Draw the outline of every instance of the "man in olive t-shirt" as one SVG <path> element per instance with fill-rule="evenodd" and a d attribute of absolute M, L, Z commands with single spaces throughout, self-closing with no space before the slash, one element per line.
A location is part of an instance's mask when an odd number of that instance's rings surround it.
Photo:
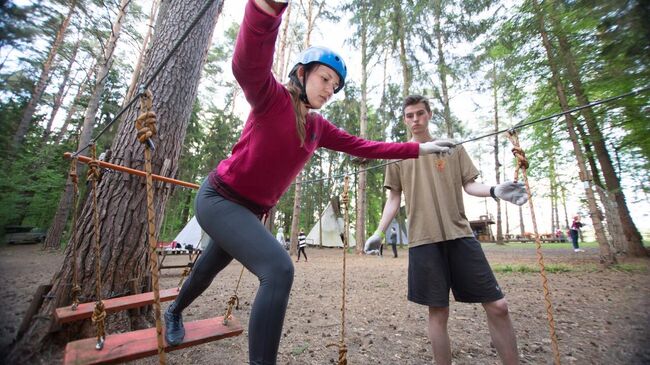
<path fill-rule="evenodd" d="M 367 240 L 365 250 L 370 250 L 380 242 L 384 232 L 400 207 L 402 193 L 404 192 L 408 222 L 409 254 L 408 283 L 408 300 L 429 307 L 428 331 L 436 365 L 451 365 L 451 349 L 447 326 L 449 314 L 449 289 L 457 301 L 482 304 L 487 314 L 488 325 L 494 346 L 504 364 L 519 364 L 515 333 L 509 315 L 507 303 L 478 242 L 474 237 L 465 213 L 462 194 L 463 190 L 472 196 L 500 198 L 522 206 L 527 200 L 525 189 L 521 183 L 508 182 L 492 187 L 476 182 L 479 173 L 462 145 L 455 145 L 448 154 L 433 154 L 410 160 L 403 160 L 387 166 L 384 185 L 390 192 L 377 231 Z M 428 100 L 420 95 L 413 95 L 406 98 L 403 105 L 404 122 L 413 135 L 412 141 L 422 143 L 434 140 L 427 128 L 432 115 Z"/>

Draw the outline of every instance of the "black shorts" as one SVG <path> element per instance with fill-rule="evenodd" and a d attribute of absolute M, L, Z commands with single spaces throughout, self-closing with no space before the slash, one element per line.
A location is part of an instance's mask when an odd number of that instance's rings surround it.
<path fill-rule="evenodd" d="M 471 303 L 484 303 L 496 301 L 504 297 L 479 243 L 474 237 L 468 237 L 430 244 L 426 244 L 409 249 L 408 287 L 408 300 L 420 304 L 435 307 L 449 307 L 449 289 L 451 288 L 456 301 Z"/>

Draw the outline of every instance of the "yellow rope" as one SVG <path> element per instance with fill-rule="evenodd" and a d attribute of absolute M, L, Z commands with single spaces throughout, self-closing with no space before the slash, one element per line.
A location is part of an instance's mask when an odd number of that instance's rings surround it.
<path fill-rule="evenodd" d="M 232 312 L 234 308 L 238 310 L 239 308 L 239 299 L 237 295 L 238 290 L 243 274 L 244 270 L 244 266 L 242 264 L 242 270 L 241 268 L 239 279 L 238 279 L 234 293 L 229 299 L 227 303 L 228 305 L 226 312 L 226 313 L 223 319 L 223 324 L 228 326 L 228 322 L 231 317 Z"/>
<path fill-rule="evenodd" d="M 100 174 L 99 164 L 96 158 L 96 147 L 93 143 L 91 146 L 91 153 L 92 161 L 88 164 L 89 168 L 87 176 L 87 180 L 92 181 L 93 226 L 94 230 L 93 237 L 94 241 L 95 261 L 96 285 L 96 296 L 97 300 L 92 319 L 96 326 L 97 340 L 96 349 L 100 350 L 103 348 L 105 336 L 105 323 L 106 313 L 104 309 L 104 305 L 101 299 L 101 259 L 100 240 L 99 217 L 99 211 L 97 201 L 98 200 L 97 193 Z"/>
<path fill-rule="evenodd" d="M 146 182 L 147 206 L 147 215 L 150 269 L 152 277 L 152 283 L 154 298 L 154 315 L 156 322 L 157 343 L 158 347 L 159 363 L 162 365 L 166 365 L 166 355 L 164 351 L 163 329 L 161 319 L 161 310 L 159 288 L 159 273 L 156 249 L 157 247 L 155 235 L 155 217 L 153 183 L 151 159 L 152 161 L 151 150 L 147 141 L 156 134 L 156 114 L 151 110 L 153 105 L 152 94 L 148 89 L 141 97 L 140 104 L 140 116 L 136 119 L 137 137 L 144 146 Z"/>
<path fill-rule="evenodd" d="M 541 276 L 544 296 L 550 333 L 552 349 L 554 356 L 554 361 L 555 365 L 560 365 L 560 356 L 558 342 L 556 334 L 555 323 L 553 313 L 553 307 L 550 296 L 550 291 L 548 287 L 548 280 L 546 275 L 544 261 L 542 252 L 540 236 L 538 231 L 531 191 L 526 172 L 529 166 L 525 153 L 520 146 L 519 140 L 515 130 L 508 131 L 507 136 L 513 145 L 512 151 L 517 161 L 517 165 L 515 169 L 514 181 L 518 181 L 519 175 L 519 171 L 521 171 L 528 195 L 528 202 L 530 207 L 535 237 L 537 257 Z"/>
<path fill-rule="evenodd" d="M 78 195 L 79 193 L 78 186 L 77 159 L 73 158 L 71 161 L 70 171 L 69 175 L 73 186 L 73 214 L 71 228 L 72 234 L 71 239 L 71 243 L 73 251 L 72 256 L 73 278 L 73 282 L 71 291 L 72 303 L 71 309 L 74 311 L 78 308 L 79 303 L 79 296 L 81 292 L 81 288 L 78 282 L 77 259 L 78 252 L 77 251 L 77 235 L 78 205 Z"/>
<path fill-rule="evenodd" d="M 340 339 L 338 343 L 329 344 L 325 347 L 331 347 L 336 346 L 339 350 L 338 365 L 347 365 L 347 347 L 345 343 L 345 314 L 346 292 L 346 260 L 349 238 L 349 195 L 348 191 L 349 187 L 349 178 L 347 175 L 344 179 L 344 188 L 342 196 L 342 202 L 344 206 L 344 225 L 343 256 L 342 285 L 341 321 L 341 326 Z"/>

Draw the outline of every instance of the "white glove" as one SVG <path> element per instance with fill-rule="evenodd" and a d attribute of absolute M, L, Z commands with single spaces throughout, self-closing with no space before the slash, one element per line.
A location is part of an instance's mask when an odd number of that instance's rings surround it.
<path fill-rule="evenodd" d="M 369 237 L 366 241 L 364 247 L 364 252 L 367 254 L 373 254 L 372 250 L 373 251 L 378 251 L 381 245 L 382 240 L 384 235 L 383 232 L 379 231 L 375 231 L 372 236 Z"/>
<path fill-rule="evenodd" d="M 525 187 L 524 183 L 508 181 L 498 185 L 494 187 L 494 194 L 497 198 L 505 200 L 512 203 L 520 206 L 526 203 L 528 199 L 528 196 Z"/>
<path fill-rule="evenodd" d="M 452 147 L 453 147 L 457 144 L 453 140 L 445 139 L 438 139 L 438 140 L 422 143 L 419 146 L 419 155 L 423 155 L 435 153 L 450 153 Z"/>

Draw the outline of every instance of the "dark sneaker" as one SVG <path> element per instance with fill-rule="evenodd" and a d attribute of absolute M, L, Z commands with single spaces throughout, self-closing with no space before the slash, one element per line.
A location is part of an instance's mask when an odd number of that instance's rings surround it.
<path fill-rule="evenodd" d="M 182 316 L 181 314 L 173 314 L 168 310 L 164 312 L 165 328 L 165 339 L 168 344 L 172 346 L 175 346 L 181 343 L 185 335 L 185 330 L 183 325 Z"/>

